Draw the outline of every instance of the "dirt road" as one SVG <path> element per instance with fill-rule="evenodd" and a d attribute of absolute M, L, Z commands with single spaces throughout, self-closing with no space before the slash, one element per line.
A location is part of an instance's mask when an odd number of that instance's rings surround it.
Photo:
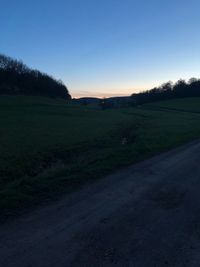
<path fill-rule="evenodd" d="M 175 266 L 200 267 L 200 142 L 195 142 L 120 171 L 80 190 L 47 207 L 42 208 L 12 222 L 0 226 L 0 267 L 6 267 L 58 267 L 79 266 L 83 267 L 106 266 L 160 267 L 165 266 Z"/>

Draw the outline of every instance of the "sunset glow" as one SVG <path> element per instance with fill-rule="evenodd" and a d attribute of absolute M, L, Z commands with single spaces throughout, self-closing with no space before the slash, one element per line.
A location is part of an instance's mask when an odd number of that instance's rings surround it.
<path fill-rule="evenodd" d="M 36 1 L 28 2 L 24 0 L 14 1 L 12 10 L 4 0 L 0 5 L 4 10 L 0 18 L 1 26 L 7 29 L 1 33 L 1 52 L 24 61 L 31 67 L 39 69 L 52 75 L 58 79 L 62 79 L 74 97 L 85 96 L 94 96 L 103 97 L 119 95 L 129 95 L 140 90 L 150 89 L 170 80 L 175 81 L 181 78 L 188 79 L 193 76 L 200 77 L 200 65 L 199 61 L 200 53 L 200 38 L 198 34 L 200 24 L 199 11 L 200 1 L 160 1 L 156 0 L 150 1 L 118 1 L 109 1 L 105 0 L 98 2 L 90 0 L 82 1 L 66 1 L 62 0 L 56 1 Z"/>

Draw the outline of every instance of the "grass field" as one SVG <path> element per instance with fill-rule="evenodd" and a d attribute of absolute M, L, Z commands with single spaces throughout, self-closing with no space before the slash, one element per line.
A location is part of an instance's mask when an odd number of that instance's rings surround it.
<path fill-rule="evenodd" d="M 75 187 L 88 181 L 92 181 L 119 168 L 146 158 L 171 148 L 200 137 L 200 98 L 165 101 L 133 108 L 105 110 L 98 110 L 83 106 L 67 104 L 62 101 L 35 97 L 11 96 L 0 97 L 0 140 L 0 206 L 2 214 L 37 203 L 44 199 L 50 198 L 71 190 L 75 185 Z M 122 144 L 125 137 L 127 144 Z"/>

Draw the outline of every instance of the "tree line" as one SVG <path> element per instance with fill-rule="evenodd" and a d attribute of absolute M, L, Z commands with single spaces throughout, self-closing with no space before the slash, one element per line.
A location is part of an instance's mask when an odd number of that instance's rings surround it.
<path fill-rule="evenodd" d="M 151 102 L 166 100 L 175 98 L 196 97 L 200 97 L 200 79 L 192 78 L 187 82 L 186 81 L 181 79 L 174 84 L 170 82 L 165 83 L 158 87 L 135 94 L 132 94 L 131 97 L 132 101 L 131 101 L 133 105 L 143 104 Z"/>
<path fill-rule="evenodd" d="M 67 88 L 61 80 L 57 80 L 50 76 L 37 70 L 32 69 L 25 65 L 23 62 L 1 54 L 0 55 L 0 94 L 9 95 L 25 95 L 42 96 L 46 96 L 54 98 L 63 98 L 67 100 L 71 98 Z"/>

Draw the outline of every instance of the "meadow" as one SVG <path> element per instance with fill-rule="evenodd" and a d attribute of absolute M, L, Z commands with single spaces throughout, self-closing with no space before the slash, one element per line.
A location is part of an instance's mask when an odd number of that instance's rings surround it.
<path fill-rule="evenodd" d="M 134 163 L 200 137 L 200 98 L 187 98 L 153 103 L 136 107 L 102 110 L 87 106 L 65 103 L 65 101 L 39 97 L 11 96 L 0 96 L 0 140 L 0 208 L 2 214 L 8 214 L 39 203 L 44 200 L 55 198 L 76 188 L 86 183 L 91 182 L 120 168 Z"/>

